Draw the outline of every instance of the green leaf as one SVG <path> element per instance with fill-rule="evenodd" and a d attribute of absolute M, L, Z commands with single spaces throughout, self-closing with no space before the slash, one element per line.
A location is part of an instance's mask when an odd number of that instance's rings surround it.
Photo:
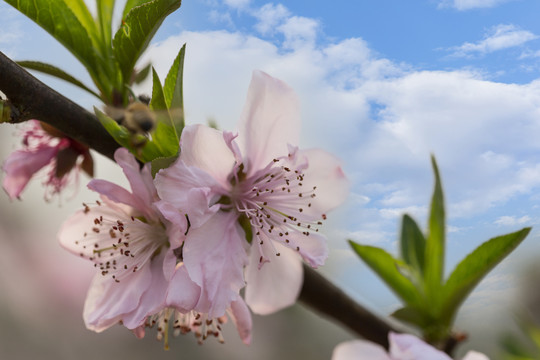
<path fill-rule="evenodd" d="M 101 42 L 103 45 L 104 54 L 108 54 L 110 52 L 112 36 L 112 17 L 114 9 L 115 0 L 97 0 L 96 2 L 97 12 L 100 30 L 101 38 Z"/>
<path fill-rule="evenodd" d="M 442 293 L 443 305 L 440 313 L 449 325 L 452 321 L 459 307 L 468 295 L 487 273 L 515 249 L 525 238 L 529 233 L 532 228 L 524 228 L 523 230 L 493 238 L 485 242 L 477 248 L 458 264 L 444 285 Z"/>
<path fill-rule="evenodd" d="M 164 89 L 165 100 L 170 111 L 172 118 L 173 126 L 175 127 L 177 135 L 181 134 L 184 126 L 183 95 L 183 72 L 185 52 L 186 45 L 184 44 L 180 50 L 168 73 L 165 81 L 163 91 Z"/>
<path fill-rule="evenodd" d="M 98 94 L 86 86 L 80 81 L 69 74 L 58 68 L 52 65 L 36 61 L 16 61 L 19 65 L 28 69 L 38 71 L 59 78 L 68 82 L 90 93 L 98 98 L 100 98 L 99 94 Z"/>
<path fill-rule="evenodd" d="M 361 245 L 349 240 L 349 242 L 353 249 L 368 266 L 408 305 L 415 305 L 421 303 L 421 297 L 413 283 L 398 270 L 398 260 L 394 259 L 391 255 L 384 250 L 379 248 L 366 245 Z"/>
<path fill-rule="evenodd" d="M 152 160 L 151 165 L 151 169 L 152 175 L 154 178 L 156 174 L 162 169 L 168 168 L 172 163 L 178 159 L 178 156 L 173 156 L 171 157 L 162 157 Z"/>
<path fill-rule="evenodd" d="M 401 255 L 404 261 L 416 270 L 419 274 L 423 274 L 424 270 L 424 263 L 425 245 L 426 241 L 424 236 L 416 223 L 408 214 L 403 215 L 402 227 L 400 244 L 401 246 Z"/>
<path fill-rule="evenodd" d="M 127 0 L 123 11 L 122 19 L 125 19 L 127 15 L 132 9 L 133 8 L 149 2 L 153 0 Z"/>
<path fill-rule="evenodd" d="M 117 60 L 125 82 L 130 79 L 135 65 L 140 56 L 147 46 L 164 19 L 172 12 L 180 7 L 181 0 L 152 0 L 132 9 L 127 14 L 120 28 L 116 33 L 113 40 L 113 48 L 114 56 Z"/>
<path fill-rule="evenodd" d="M 402 321 L 416 326 L 420 328 L 424 328 L 434 321 L 429 316 L 426 311 L 422 311 L 422 310 L 416 307 L 410 306 L 406 306 L 399 309 L 390 315 L 395 318 Z"/>
<path fill-rule="evenodd" d="M 93 43 L 95 48 L 100 48 L 99 37 L 99 32 L 93 17 L 83 0 L 71 0 L 65 2 L 66 4 L 71 10 L 85 29 L 90 37 Z"/>
<path fill-rule="evenodd" d="M 135 76 L 133 78 L 133 83 L 138 84 L 139 84 L 145 80 L 148 76 L 150 72 L 151 68 L 151 64 L 148 64 L 140 70 L 136 72 Z"/>
<path fill-rule="evenodd" d="M 149 107 L 156 112 L 157 120 L 157 125 L 155 130 L 152 134 L 152 138 L 162 153 L 164 157 L 175 156 L 178 154 L 179 144 L 179 139 L 174 126 L 173 127 L 172 119 L 169 113 L 163 89 L 160 81 L 155 69 L 152 69 L 153 75 L 153 84 L 152 97 Z"/>
<path fill-rule="evenodd" d="M 435 180 L 435 184 L 431 204 L 428 228 L 428 234 L 426 243 L 424 277 L 425 292 L 428 299 L 433 305 L 433 310 L 438 311 L 439 301 L 444 272 L 445 238 L 445 216 L 443 192 L 438 168 L 434 156 L 431 157 Z"/>
<path fill-rule="evenodd" d="M 96 63 L 92 43 L 86 29 L 81 23 L 78 18 L 71 9 L 67 6 L 63 0 L 36 1 L 34 0 L 5 0 L 11 5 L 31 19 L 49 33 L 61 43 L 92 73 L 91 69 L 96 70 Z"/>

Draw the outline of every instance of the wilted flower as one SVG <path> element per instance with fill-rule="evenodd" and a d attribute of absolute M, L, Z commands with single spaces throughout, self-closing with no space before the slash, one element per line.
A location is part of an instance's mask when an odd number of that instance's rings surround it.
<path fill-rule="evenodd" d="M 155 180 L 159 195 L 164 201 L 159 205 L 165 217 L 172 221 L 179 213 L 188 215 L 190 228 L 182 249 L 182 256 L 188 276 L 201 288 L 201 296 L 195 308 L 215 316 L 221 316 L 230 303 L 237 300 L 239 291 L 244 285 L 247 280 L 246 301 L 255 313 L 267 314 L 292 304 L 297 298 L 302 282 L 301 258 L 314 267 L 322 265 L 327 255 L 326 239 L 318 232 L 326 213 L 343 201 L 348 191 L 348 183 L 336 158 L 321 150 L 302 151 L 293 146 L 299 141 L 300 121 L 298 101 L 293 91 L 284 83 L 261 72 L 255 72 L 249 89 L 238 136 L 201 125 L 187 126 L 182 133 L 180 158 L 172 166 L 159 172 Z"/>
<path fill-rule="evenodd" d="M 43 182 L 46 188 L 45 198 L 49 200 L 52 196 L 58 194 L 72 181 L 77 182 L 79 171 L 83 170 L 92 178 L 93 174 L 93 162 L 88 147 L 70 138 L 66 137 L 59 131 L 48 125 L 35 120 L 29 120 L 23 134 L 23 149 L 13 152 L 5 161 L 3 168 L 6 174 L 3 183 L 3 187 L 11 199 L 18 198 L 30 180 L 37 172 L 46 167 L 46 178 Z"/>
<path fill-rule="evenodd" d="M 332 360 L 452 360 L 448 355 L 424 342 L 415 336 L 408 334 L 402 334 L 390 333 L 389 336 L 390 349 L 388 353 L 382 346 L 363 340 L 358 340 L 342 343 L 335 348 L 333 353 Z M 462 360 L 489 360 L 487 356 L 478 352 L 473 351 L 469 351 Z"/>

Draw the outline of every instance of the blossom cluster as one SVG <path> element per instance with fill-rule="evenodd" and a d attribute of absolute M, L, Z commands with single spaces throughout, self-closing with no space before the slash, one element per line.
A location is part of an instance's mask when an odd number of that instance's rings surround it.
<path fill-rule="evenodd" d="M 252 322 L 250 310 L 259 314 L 268 314 L 293 304 L 298 297 L 303 279 L 302 261 L 315 268 L 324 264 L 328 251 L 325 238 L 320 231 L 328 212 L 343 202 L 348 192 L 348 182 L 337 158 L 319 149 L 301 150 L 296 146 L 300 133 L 300 113 L 298 100 L 290 86 L 262 72 L 255 72 L 248 91 L 247 101 L 236 133 L 217 130 L 204 125 L 186 126 L 181 134 L 179 158 L 168 168 L 161 169 L 153 179 L 149 163 L 142 167 L 127 149 L 119 148 L 114 156 L 130 184 L 130 191 L 106 180 L 92 179 L 87 187 L 99 194 L 99 199 L 86 205 L 64 223 L 58 234 L 61 245 L 71 252 L 92 262 L 97 270 L 84 307 L 84 318 L 87 328 L 100 332 L 119 322 L 139 337 L 144 336 L 147 327 L 156 327 L 167 348 L 169 334 L 193 332 L 201 342 L 210 335 L 222 341 L 221 326 L 230 317 L 244 343 L 250 343 Z"/>

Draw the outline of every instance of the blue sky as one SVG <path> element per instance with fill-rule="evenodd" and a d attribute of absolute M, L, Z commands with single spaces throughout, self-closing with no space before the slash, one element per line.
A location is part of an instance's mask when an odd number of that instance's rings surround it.
<path fill-rule="evenodd" d="M 437 157 L 447 198 L 448 230 L 448 267 L 453 265 L 475 247 L 492 236 L 539 224 L 540 186 L 540 96 L 540 2 L 533 0 L 456 0 L 302 1 L 272 2 L 249 0 L 185 0 L 182 8 L 167 19 L 145 56 L 163 77 L 183 43 L 187 42 L 185 100 L 188 123 L 203 122 L 214 117 L 223 128 L 233 129 L 241 111 L 252 69 L 261 69 L 289 83 L 298 93 L 302 103 L 304 133 L 302 146 L 320 146 L 341 157 L 353 187 L 348 203 L 331 217 L 335 227 L 329 230 L 332 251 L 327 271 L 334 273 L 337 282 L 381 312 L 387 312 L 396 307 L 396 300 L 348 250 L 345 239 L 374 244 L 395 252 L 396 232 L 401 214 L 408 211 L 424 226 L 433 180 L 429 159 L 431 152 Z M 63 66 L 83 79 L 88 79 L 77 62 L 41 30 L 0 2 L 7 26 L 0 35 L 0 50 L 17 59 L 36 59 Z M 540 256 L 537 231 L 533 231 L 523 246 L 473 296 L 463 312 L 480 314 L 488 299 L 494 309 L 515 293 L 517 275 L 521 265 Z M 46 81 L 87 107 L 93 106 L 93 100 L 65 85 L 45 77 Z M 148 83 L 139 90 L 150 92 Z"/>

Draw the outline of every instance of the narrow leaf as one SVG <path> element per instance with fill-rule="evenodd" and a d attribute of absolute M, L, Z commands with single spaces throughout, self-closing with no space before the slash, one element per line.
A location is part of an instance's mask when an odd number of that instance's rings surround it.
<path fill-rule="evenodd" d="M 172 12 L 180 7 L 181 0 L 153 0 L 131 9 L 127 14 L 120 28 L 116 33 L 113 40 L 113 49 L 114 55 L 117 60 L 124 79 L 129 80 L 133 72 L 134 66 L 142 53 L 146 48 L 157 30 L 165 18 Z"/>
<path fill-rule="evenodd" d="M 184 44 L 180 50 L 167 75 L 163 88 L 166 102 L 171 114 L 173 123 L 177 134 L 180 135 L 184 127 L 183 94 L 183 72 L 185 52 L 186 45 Z"/>
<path fill-rule="evenodd" d="M 82 25 L 86 30 L 93 43 L 95 48 L 99 48 L 99 32 L 93 17 L 83 0 L 71 0 L 65 2 L 77 18 Z"/>
<path fill-rule="evenodd" d="M 139 84 L 145 80 L 148 76 L 150 72 L 151 68 L 151 64 L 148 64 L 140 70 L 135 73 L 133 79 L 132 83 Z"/>
<path fill-rule="evenodd" d="M 400 242 L 401 248 L 401 255 L 404 261 L 415 269 L 416 269 L 419 274 L 423 274 L 424 270 L 424 263 L 425 245 L 426 241 L 424 236 L 415 221 L 407 214 L 403 216 L 402 225 L 401 238 Z"/>
<path fill-rule="evenodd" d="M 128 13 L 134 8 L 141 5 L 151 1 L 153 0 L 127 0 L 123 11 L 122 19 L 125 19 Z"/>
<path fill-rule="evenodd" d="M 86 86 L 80 81 L 74 77 L 53 65 L 36 61 L 16 61 L 19 65 L 28 69 L 38 71 L 59 78 L 68 82 L 90 93 L 98 98 L 101 98 L 98 94 Z"/>
<path fill-rule="evenodd" d="M 434 320 L 431 319 L 426 311 L 423 311 L 416 307 L 410 306 L 406 306 L 399 309 L 390 315 L 395 318 L 407 323 L 412 324 L 420 328 L 424 328 L 430 324 Z"/>
<path fill-rule="evenodd" d="M 349 240 L 349 242 L 353 249 L 360 257 L 405 303 L 412 305 L 418 304 L 421 302 L 421 298 L 416 288 L 411 281 L 398 271 L 398 261 L 383 249 L 365 245 L 361 245 Z"/>
<path fill-rule="evenodd" d="M 153 83 L 152 98 L 150 104 L 150 108 L 156 112 L 158 123 L 152 137 L 157 146 L 161 151 L 164 157 L 168 157 L 177 155 L 179 147 L 179 139 L 174 126 L 173 127 L 172 119 L 169 113 L 163 89 L 160 81 L 155 69 L 152 69 L 153 73 Z"/>
<path fill-rule="evenodd" d="M 435 184 L 432 197 L 428 228 L 428 235 L 426 243 L 425 262 L 424 274 L 426 295 L 433 304 L 435 312 L 438 310 L 440 291 L 442 284 L 444 268 L 445 242 L 445 216 L 443 192 L 438 168 L 434 156 L 431 157 L 435 180 Z"/>
<path fill-rule="evenodd" d="M 469 294 L 489 271 L 493 268 L 516 248 L 526 237 L 532 228 L 524 228 L 523 230 L 493 238 L 485 242 L 477 248 L 459 263 L 448 279 L 443 289 L 443 305 L 441 309 L 441 316 L 444 316 L 449 325 L 452 321 L 459 307 Z"/>
<path fill-rule="evenodd" d="M 88 69 L 95 69 L 95 61 L 92 43 L 86 29 L 81 23 L 78 18 L 63 0 L 36 1 L 34 0 L 7 0 L 5 1 L 24 14 L 48 32 L 61 43 Z"/>
<path fill-rule="evenodd" d="M 101 37 L 101 41 L 104 46 L 104 51 L 106 48 L 107 54 L 111 47 L 112 33 L 112 17 L 114 9 L 115 0 L 97 0 L 96 4 L 99 24 Z"/>

